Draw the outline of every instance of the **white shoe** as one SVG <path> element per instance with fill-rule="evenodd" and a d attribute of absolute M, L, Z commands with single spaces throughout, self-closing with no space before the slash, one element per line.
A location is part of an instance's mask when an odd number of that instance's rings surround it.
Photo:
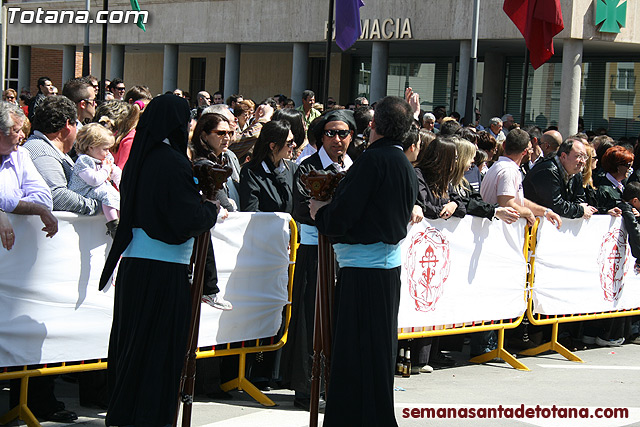
<path fill-rule="evenodd" d="M 203 295 L 201 301 L 213 307 L 214 308 L 226 311 L 232 310 L 233 307 L 231 303 L 225 300 L 218 294 L 214 294 L 212 295 Z"/>
<path fill-rule="evenodd" d="M 623 338 L 607 340 L 602 339 L 598 337 L 597 337 L 595 341 L 596 345 L 603 347 L 609 346 L 610 347 L 618 347 L 622 345 L 624 343 L 625 339 Z"/>
<path fill-rule="evenodd" d="M 630 343 L 635 344 L 640 344 L 640 336 L 638 336 L 633 339 L 629 341 Z"/>
<path fill-rule="evenodd" d="M 421 373 L 431 373 L 435 370 L 429 365 L 425 365 L 421 367 L 419 371 Z"/>

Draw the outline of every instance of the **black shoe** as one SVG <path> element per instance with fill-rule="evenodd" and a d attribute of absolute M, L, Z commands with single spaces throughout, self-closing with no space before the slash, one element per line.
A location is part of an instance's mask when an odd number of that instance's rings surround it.
<path fill-rule="evenodd" d="M 63 423 L 69 423 L 74 421 L 78 419 L 78 417 L 75 412 L 70 411 L 62 409 L 49 414 L 41 418 L 47 421 Z"/>
<path fill-rule="evenodd" d="M 259 389 L 261 391 L 270 391 L 272 390 L 270 386 L 268 381 L 259 381 L 254 383 L 255 387 Z"/>
<path fill-rule="evenodd" d="M 456 365 L 456 364 L 455 360 L 451 357 L 443 353 L 437 353 L 435 357 L 431 358 L 430 357 L 429 363 L 430 365 L 440 367 L 452 367 Z"/>

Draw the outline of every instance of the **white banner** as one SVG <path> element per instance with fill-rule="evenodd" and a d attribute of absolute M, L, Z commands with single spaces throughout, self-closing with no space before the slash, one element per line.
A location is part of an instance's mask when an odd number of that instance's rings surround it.
<path fill-rule="evenodd" d="M 536 257 L 534 267 L 533 301 L 535 313 L 551 315 L 589 313 L 636 308 L 640 307 L 640 277 L 633 272 L 635 260 L 631 255 L 627 240 L 627 235 L 620 218 L 614 218 L 608 215 L 594 215 L 588 220 L 564 218 L 560 231 L 546 221 L 541 222 L 537 234 Z"/>
<path fill-rule="evenodd" d="M 51 239 L 46 238 L 38 217 L 32 216 L 10 215 L 17 241 L 11 251 L 0 248 L 0 367 L 106 358 L 112 317 L 114 288 L 109 287 L 103 292 L 98 291 L 98 282 L 111 239 L 105 235 L 104 216 L 89 217 L 56 211 L 60 231 Z M 274 336 L 280 326 L 283 306 L 287 303 L 289 215 L 235 213 L 214 228 L 212 238 L 218 267 L 220 292 L 234 305 L 234 310 L 224 313 L 206 305 L 202 306 L 200 346 Z"/>
<path fill-rule="evenodd" d="M 452 218 L 448 220 L 425 220 L 411 227 L 406 239 L 402 243 L 402 284 L 398 328 L 405 328 L 457 324 L 485 320 L 497 320 L 518 317 L 526 310 L 525 289 L 527 266 L 523 253 L 524 241 L 524 219 L 510 225 L 500 221 L 492 221 L 467 215 L 464 219 Z"/>

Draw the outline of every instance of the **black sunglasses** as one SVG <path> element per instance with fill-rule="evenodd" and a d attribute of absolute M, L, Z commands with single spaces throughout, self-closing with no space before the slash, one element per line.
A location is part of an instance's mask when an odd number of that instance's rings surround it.
<path fill-rule="evenodd" d="M 331 130 L 324 130 L 324 135 L 325 135 L 330 138 L 334 138 L 337 134 L 340 138 L 345 138 L 352 132 L 349 130 L 337 130 L 333 129 Z"/>
<path fill-rule="evenodd" d="M 234 131 L 227 131 L 221 130 L 223 131 L 213 131 L 214 134 L 215 132 L 218 136 L 223 137 L 225 137 L 227 134 L 230 138 L 231 137 L 234 135 Z"/>

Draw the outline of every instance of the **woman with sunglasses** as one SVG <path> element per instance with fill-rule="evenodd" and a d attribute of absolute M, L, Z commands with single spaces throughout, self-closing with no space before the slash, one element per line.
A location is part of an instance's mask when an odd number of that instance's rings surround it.
<path fill-rule="evenodd" d="M 14 89 L 10 88 L 3 92 L 3 101 L 9 102 L 13 104 L 18 105 L 17 100 L 17 93 Z"/>
<path fill-rule="evenodd" d="M 201 158 L 205 158 L 221 165 L 229 165 L 232 169 L 232 174 L 225 185 L 225 189 L 224 194 L 220 194 L 220 201 L 222 206 L 229 211 L 234 211 L 238 210 L 240 200 L 237 187 L 240 179 L 240 164 L 235 154 L 228 149 L 231 140 L 233 136 L 229 121 L 223 115 L 215 113 L 204 114 L 199 118 L 192 135 L 191 142 L 191 148 L 193 152 L 193 159 Z"/>
<path fill-rule="evenodd" d="M 247 212 L 285 212 L 291 214 L 293 210 L 293 200 L 292 195 L 294 179 L 294 175 L 298 167 L 295 163 L 289 161 L 296 146 L 289 122 L 278 120 L 274 120 L 265 124 L 255 145 L 251 160 L 244 165 L 240 173 L 240 183 L 239 187 L 240 201 L 240 210 Z"/>

